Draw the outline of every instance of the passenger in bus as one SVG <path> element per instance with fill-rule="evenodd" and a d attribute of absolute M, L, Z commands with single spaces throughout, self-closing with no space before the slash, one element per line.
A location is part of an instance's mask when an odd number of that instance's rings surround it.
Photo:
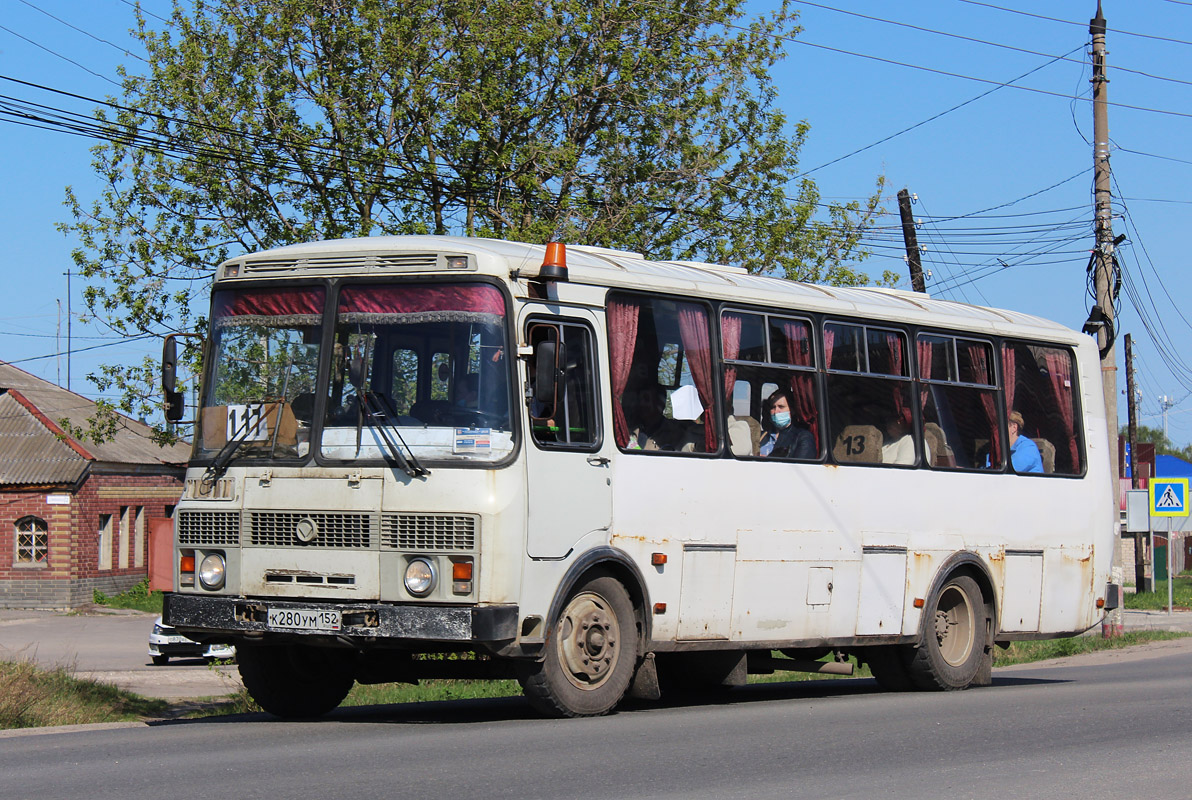
<path fill-rule="evenodd" d="M 915 446 L 913 438 L 910 434 L 910 427 L 901 415 L 896 414 L 888 418 L 885 427 L 885 442 L 882 447 L 882 463 L 910 465 L 915 463 Z M 925 452 L 925 458 L 930 462 L 930 454 Z M 927 447 L 925 442 L 924 447 L 926 452 Z"/>
<path fill-rule="evenodd" d="M 626 400 L 633 398 L 633 403 L 625 402 L 624 406 L 631 431 L 627 449 L 633 450 L 694 452 L 695 442 L 687 426 L 665 416 L 667 392 L 660 384 L 652 383 L 642 387 L 633 395 L 626 393 Z"/>
<path fill-rule="evenodd" d="M 1019 473 L 1043 473 L 1044 469 L 1042 458 L 1037 445 L 1028 437 L 1020 434 L 1024 427 L 1024 419 L 1021 413 L 1013 410 L 1008 417 L 1008 437 L 1010 448 L 1011 463 L 1014 470 Z"/>
<path fill-rule="evenodd" d="M 792 422 L 791 410 L 794 405 L 793 396 L 788 389 L 778 388 L 762 402 L 762 425 L 764 432 L 759 442 L 759 456 L 790 459 L 813 460 L 818 456 L 814 438 L 809 430 Z"/>

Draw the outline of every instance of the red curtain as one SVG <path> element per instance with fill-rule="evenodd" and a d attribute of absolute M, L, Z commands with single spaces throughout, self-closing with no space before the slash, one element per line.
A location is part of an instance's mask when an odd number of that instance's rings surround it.
<path fill-rule="evenodd" d="M 901 335 L 895 332 L 889 331 L 884 334 L 891 361 L 889 373 L 896 375 L 905 375 L 903 350 L 901 346 L 903 340 Z M 912 413 L 907 401 L 906 386 L 903 382 L 895 382 L 893 386 L 894 395 L 893 400 L 895 414 L 909 431 L 912 426 Z"/>
<path fill-rule="evenodd" d="M 717 425 L 713 418 L 714 402 L 712 367 L 707 314 L 702 307 L 692 304 L 678 304 L 678 321 L 685 356 L 693 377 L 701 403 L 705 409 L 704 420 L 706 452 L 715 452 L 718 447 Z"/>
<path fill-rule="evenodd" d="M 987 383 L 991 374 L 987 348 L 981 342 L 958 343 L 958 346 L 965 347 L 969 356 L 969 369 L 972 374 L 960 377 L 964 380 L 975 383 Z M 995 398 L 993 392 L 983 390 L 980 394 L 982 406 L 991 433 L 990 448 L 991 465 L 995 467 L 1000 464 L 1000 431 Z"/>
<path fill-rule="evenodd" d="M 807 373 L 796 372 L 791 374 L 791 388 L 796 407 L 791 411 L 813 435 L 818 450 L 820 439 L 813 376 Z M 791 320 L 784 320 L 782 324 L 786 344 L 788 360 L 790 364 L 809 367 L 814 365 L 811 343 L 807 324 Z"/>
<path fill-rule="evenodd" d="M 350 285 L 344 288 L 340 295 L 339 310 L 341 314 L 400 315 L 434 312 L 467 312 L 503 316 L 505 311 L 503 296 L 495 287 L 483 284 L 467 285 L 433 286 L 402 284 L 371 285 Z"/>
<path fill-rule="evenodd" d="M 607 309 L 613 400 L 614 434 L 618 447 L 627 447 L 629 440 L 629 430 L 622 403 L 622 399 L 630 376 L 637 336 L 640 306 L 636 300 L 610 300 Z"/>
<path fill-rule="evenodd" d="M 1071 454 L 1071 470 L 1074 474 L 1080 470 L 1079 448 L 1074 429 L 1074 411 L 1072 377 L 1070 356 L 1066 353 L 1058 350 L 1040 348 L 1047 368 L 1051 387 L 1053 391 L 1056 405 L 1060 412 Z"/>
<path fill-rule="evenodd" d="M 919 377 L 921 381 L 930 379 L 933 357 L 933 349 L 931 341 L 921 337 L 917 341 L 917 346 Z M 928 395 L 930 390 L 927 385 L 921 383 L 920 399 L 921 412 L 926 413 Z"/>
<path fill-rule="evenodd" d="M 1005 394 L 1005 406 L 1007 414 L 1014 410 L 1014 404 L 1016 384 L 1016 355 L 1013 345 L 1003 343 L 1002 352 L 1003 382 Z"/>
<path fill-rule="evenodd" d="M 306 322 L 302 324 L 317 324 L 323 313 L 325 290 L 321 287 L 272 287 L 268 288 L 216 291 L 213 300 L 213 319 L 236 317 L 314 317 L 313 322 Z"/>
<path fill-rule="evenodd" d="M 736 366 L 727 362 L 738 357 L 740 349 L 740 340 L 743 321 L 739 314 L 727 313 L 722 315 L 721 322 L 721 328 L 725 377 L 725 405 L 728 414 L 733 414 L 733 392 L 735 385 L 737 370 Z"/>

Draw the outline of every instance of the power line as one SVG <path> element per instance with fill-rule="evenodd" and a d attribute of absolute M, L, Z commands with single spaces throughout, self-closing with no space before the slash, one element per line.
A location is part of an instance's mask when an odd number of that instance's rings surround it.
<path fill-rule="evenodd" d="M 94 71 L 74 60 L 38 43 L 22 35 L 3 25 L 0 25 L 0 29 L 5 31 L 40 49 L 81 69 L 96 77 L 106 81 L 119 88 L 123 88 L 120 83 L 112 80 L 106 76 Z"/>
<path fill-rule="evenodd" d="M 27 0 L 18 0 L 23 4 L 68 27 L 91 38 L 96 41 L 107 45 L 127 55 L 137 59 L 147 64 L 149 63 L 146 59 L 139 55 L 117 45 L 108 40 L 101 38 L 86 30 L 78 27 L 48 12 Z"/>
<path fill-rule="evenodd" d="M 1041 15 L 1010 8 L 995 5 L 977 0 L 959 0 L 960 2 L 1047 21 L 1082 27 L 1088 27 L 1083 23 Z M 1106 30 L 1125 35 L 1192 46 L 1192 42 L 1173 38 L 1134 32 L 1116 28 L 1107 27 Z"/>
<path fill-rule="evenodd" d="M 1012 79 L 1004 85 L 996 86 L 972 98 L 934 115 L 922 121 L 883 138 L 875 142 L 801 173 L 801 175 L 806 175 L 849 158 L 893 139 L 903 134 L 927 124 L 950 113 L 977 101 L 1038 71 L 1054 63 L 1065 56 L 1061 56 L 1053 58 L 1049 61 Z M 1083 44 L 1067 54 L 1083 49 Z"/>

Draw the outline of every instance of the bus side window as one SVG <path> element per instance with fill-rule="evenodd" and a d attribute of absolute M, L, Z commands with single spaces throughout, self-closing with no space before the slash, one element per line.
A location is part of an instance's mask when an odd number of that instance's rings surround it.
<path fill-rule="evenodd" d="M 1043 461 L 1043 474 L 1078 475 L 1083 472 L 1085 459 L 1079 419 L 1078 393 L 1073 356 L 1070 349 L 1022 342 L 1004 342 L 1002 346 L 1002 363 L 1005 379 L 1005 412 L 1007 419 L 1011 412 L 1018 412 L 1024 419 L 1024 429 L 1019 434 L 1035 441 Z"/>
<path fill-rule="evenodd" d="M 596 399 L 592 337 L 586 326 L 568 322 L 546 323 L 537 322 L 531 324 L 527 337 L 535 353 L 527 362 L 526 398 L 531 436 L 539 446 L 590 449 L 599 441 L 597 404 Z M 549 390 L 539 391 L 539 381 L 554 380 L 553 401 Z M 553 377 L 541 371 L 550 369 L 551 362 L 554 368 Z"/>
<path fill-rule="evenodd" d="M 998 429 L 996 380 L 992 344 L 984 341 L 940 334 L 923 333 L 917 337 L 916 348 L 920 382 L 919 403 L 923 426 L 923 446 L 931 455 L 930 467 L 940 469 L 958 469 L 1001 470 L 1005 456 L 1003 440 Z"/>

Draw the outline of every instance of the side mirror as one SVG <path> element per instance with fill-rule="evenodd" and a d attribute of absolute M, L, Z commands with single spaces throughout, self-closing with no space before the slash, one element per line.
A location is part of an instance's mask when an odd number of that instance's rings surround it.
<path fill-rule="evenodd" d="M 535 349 L 535 365 L 534 400 L 548 408 L 553 409 L 556 401 L 557 382 L 557 352 L 556 341 L 541 341 Z"/>
<path fill-rule="evenodd" d="M 163 351 L 161 372 L 164 401 L 164 415 L 167 421 L 176 422 L 182 419 L 184 412 L 184 400 L 182 394 L 176 390 L 177 362 L 177 348 L 175 338 L 173 334 L 166 336 L 163 346 Z"/>
<path fill-rule="evenodd" d="M 161 372 L 163 392 L 167 395 L 167 404 L 169 395 L 176 392 L 177 352 L 176 341 L 173 335 L 167 335 L 164 341 Z"/>
<path fill-rule="evenodd" d="M 182 393 L 175 391 L 166 391 L 165 398 L 164 415 L 167 421 L 174 422 L 178 422 L 183 418 L 184 412 L 184 401 Z"/>

